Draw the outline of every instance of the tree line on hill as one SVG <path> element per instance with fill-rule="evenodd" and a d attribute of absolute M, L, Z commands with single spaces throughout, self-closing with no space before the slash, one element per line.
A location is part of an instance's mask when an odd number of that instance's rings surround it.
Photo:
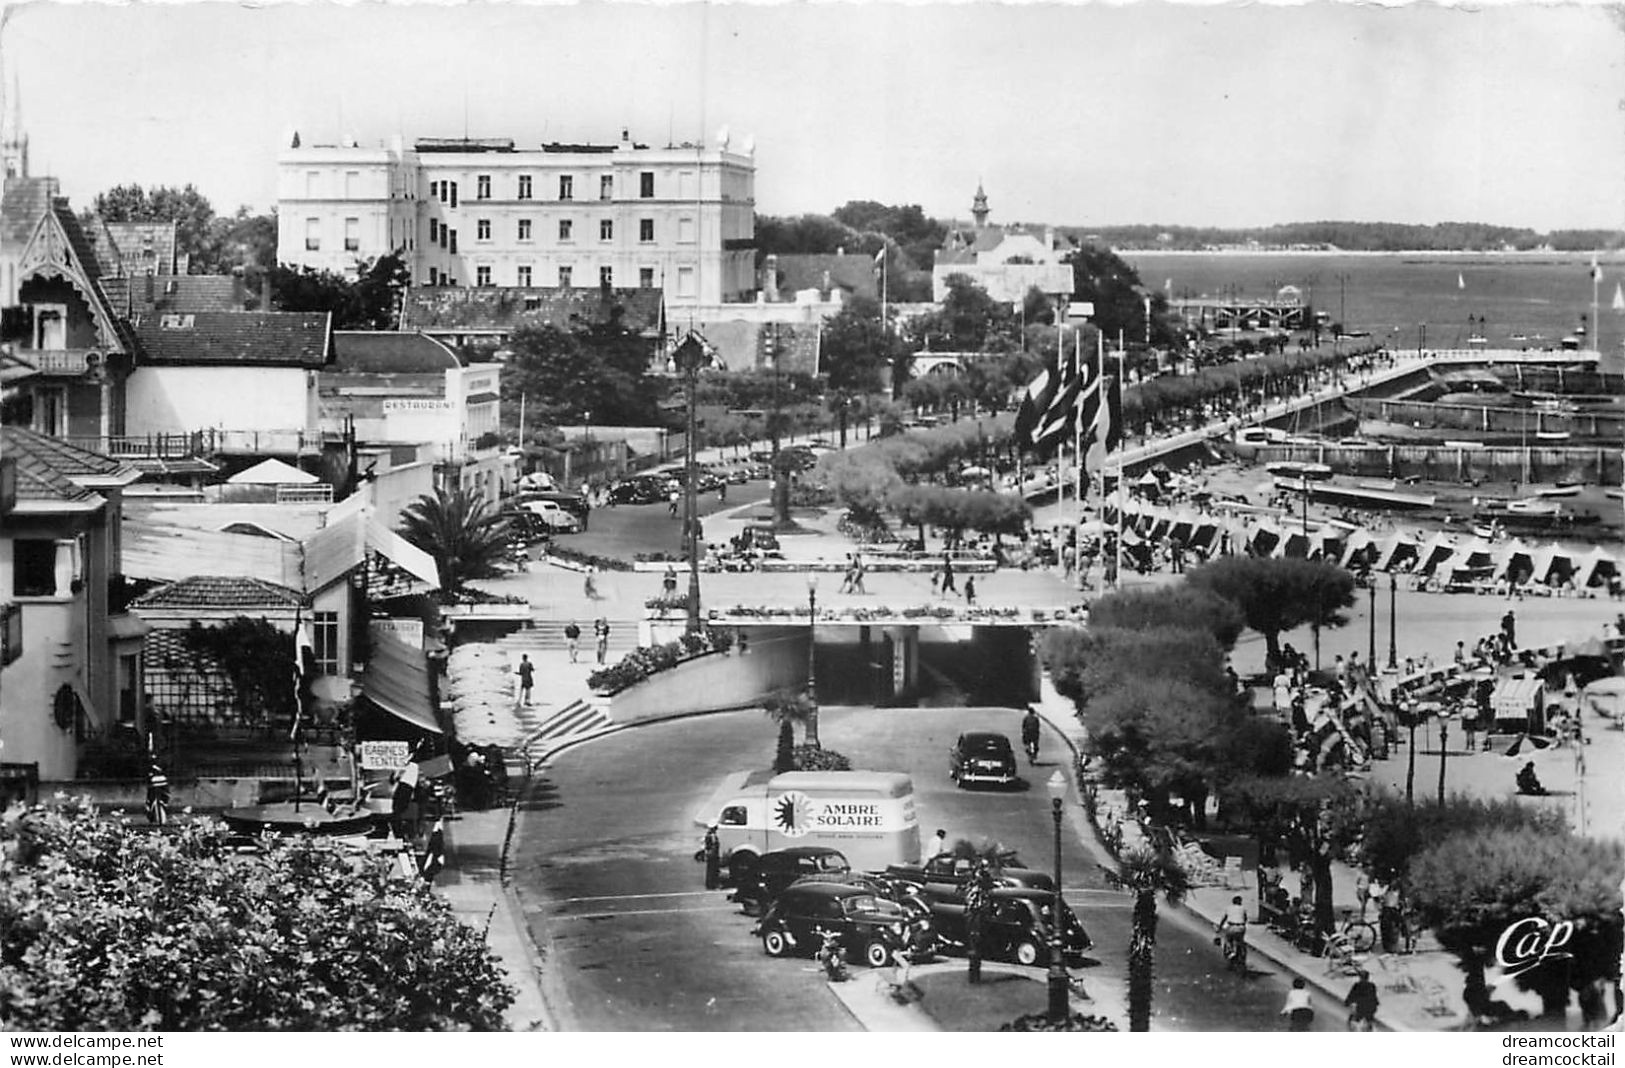
<path fill-rule="evenodd" d="M 1352 252 L 1548 250 L 1563 252 L 1602 250 L 1621 246 L 1618 230 L 1566 229 L 1543 233 L 1530 229 L 1471 222 L 1446 222 L 1427 224 L 1338 221 L 1315 221 L 1246 228 L 1235 228 L 1142 224 L 1060 229 L 1076 240 L 1132 251 L 1183 251 L 1254 243 L 1267 247 L 1329 247 Z"/>

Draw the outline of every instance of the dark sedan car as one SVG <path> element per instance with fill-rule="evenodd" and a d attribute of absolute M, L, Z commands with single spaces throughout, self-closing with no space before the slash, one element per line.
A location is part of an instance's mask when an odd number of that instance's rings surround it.
<path fill-rule="evenodd" d="M 828 847 L 805 846 L 772 851 L 762 854 L 736 885 L 730 900 L 740 902 L 747 914 L 764 910 L 788 887 L 797 880 L 811 877 L 840 875 L 850 871 L 850 865 L 843 853 Z"/>
<path fill-rule="evenodd" d="M 950 752 L 950 775 L 960 787 L 977 783 L 988 783 L 998 785 L 1012 785 L 1019 782 L 1016 759 L 1009 739 L 1003 734 L 992 732 L 969 732 L 960 735 Z"/>
<path fill-rule="evenodd" d="M 617 504 L 647 504 L 667 501 L 668 495 L 663 480 L 643 477 L 616 482 L 610 489 L 610 499 Z"/>
<path fill-rule="evenodd" d="M 981 950 L 984 956 L 1013 961 L 1024 966 L 1047 962 L 1054 908 L 1054 893 L 1030 888 L 1001 888 L 993 890 L 982 932 Z M 967 911 L 963 900 L 932 899 L 932 917 L 939 947 L 945 951 L 966 952 L 969 938 Z M 1092 945 L 1092 941 L 1071 908 L 1063 900 L 1062 952 L 1067 964 L 1074 965 Z"/>
<path fill-rule="evenodd" d="M 883 877 L 916 883 L 929 897 L 962 899 L 964 890 L 975 873 L 972 859 L 945 855 L 930 859 L 923 864 L 904 864 L 890 865 L 880 873 Z M 1053 892 L 1055 885 L 1053 877 L 1048 873 L 1011 863 L 996 868 L 993 877 L 995 885 L 1000 888 L 1033 889 Z"/>
<path fill-rule="evenodd" d="M 909 945 L 909 914 L 898 903 L 879 897 L 862 887 L 815 883 L 790 887 L 780 894 L 752 932 L 762 938 L 764 951 L 770 956 L 811 955 L 821 946 L 823 932 L 835 932 L 849 959 L 862 961 L 873 968 L 888 965 L 893 951 Z"/>

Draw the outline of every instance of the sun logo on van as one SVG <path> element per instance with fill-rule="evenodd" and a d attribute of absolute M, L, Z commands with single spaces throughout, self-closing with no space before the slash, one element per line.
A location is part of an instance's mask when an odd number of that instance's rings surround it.
<path fill-rule="evenodd" d="M 810 830 L 815 812 L 815 802 L 800 791 L 787 791 L 774 802 L 773 822 L 774 828 L 787 837 L 796 838 L 803 836 Z"/>

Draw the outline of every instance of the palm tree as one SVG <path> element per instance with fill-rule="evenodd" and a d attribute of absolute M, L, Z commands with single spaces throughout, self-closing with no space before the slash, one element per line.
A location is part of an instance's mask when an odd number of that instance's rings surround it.
<path fill-rule="evenodd" d="M 1140 845 L 1127 849 L 1119 856 L 1119 871 L 1111 876 L 1112 883 L 1134 894 L 1132 930 L 1129 952 L 1128 1004 L 1131 1032 L 1149 1032 L 1152 1009 L 1154 952 L 1158 919 L 1156 898 L 1160 892 L 1170 904 L 1176 904 L 1190 891 L 1192 884 L 1190 874 L 1169 850 Z"/>
<path fill-rule="evenodd" d="M 817 705 L 805 694 L 791 689 L 783 689 L 772 692 L 763 702 L 763 709 L 767 716 L 780 726 L 781 735 L 785 729 L 797 724 L 802 727 L 806 744 L 816 748 L 820 747 L 817 732 Z"/>
<path fill-rule="evenodd" d="M 494 577 L 501 573 L 497 565 L 507 553 L 507 521 L 484 500 L 462 489 L 449 492 L 441 487 L 433 495 L 425 494 L 404 509 L 398 534 L 435 558 L 443 596 L 457 592 L 471 579 Z"/>

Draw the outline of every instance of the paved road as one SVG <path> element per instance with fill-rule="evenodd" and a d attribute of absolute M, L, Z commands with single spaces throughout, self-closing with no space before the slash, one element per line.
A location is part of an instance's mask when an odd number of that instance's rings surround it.
<path fill-rule="evenodd" d="M 700 890 L 701 870 L 692 860 L 700 829 L 691 821 L 722 775 L 768 761 L 774 729 L 758 712 L 740 712 L 680 721 L 611 736 L 560 756 L 525 805 L 515 845 L 516 878 L 529 925 L 572 1008 L 566 1025 L 583 1030 L 845 1030 L 855 1026 L 805 961 L 769 960 L 749 933 L 752 921 L 725 902 L 723 893 Z M 1054 768 L 1045 762 L 1033 770 L 1034 789 L 1020 792 L 958 792 L 946 778 L 946 749 L 960 730 L 992 723 L 1016 732 L 1016 712 L 957 709 L 830 709 L 821 721 L 825 744 L 854 756 L 860 766 L 901 768 L 914 774 L 925 835 L 941 825 L 952 837 L 991 838 L 1036 864 L 1052 864 L 1052 826 L 1042 782 Z M 1226 974 L 1206 928 L 1165 907 L 1159 934 L 1154 1028 L 1170 1030 L 1275 1030 L 1288 981 L 1260 958 L 1246 982 Z M 1127 896 L 1106 888 L 1095 864 L 1105 857 L 1095 847 L 1078 845 L 1075 805 L 1064 857 L 1069 898 L 1095 939 L 1098 964 L 1086 970 L 1085 983 L 1123 983 L 1131 918 Z M 1321 1004 L 1318 1021 L 1330 1029 L 1341 1018 L 1332 1005 Z M 1046 762 L 1064 751 L 1058 738 L 1046 742 Z"/>

